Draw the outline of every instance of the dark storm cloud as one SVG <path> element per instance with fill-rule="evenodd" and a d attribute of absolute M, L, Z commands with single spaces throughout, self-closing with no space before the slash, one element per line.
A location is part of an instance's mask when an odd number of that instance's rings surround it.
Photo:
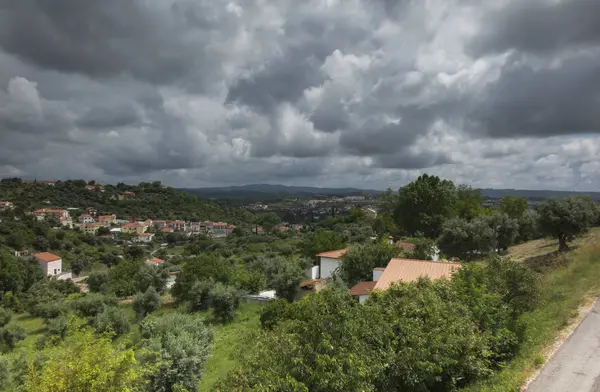
<path fill-rule="evenodd" d="M 596 0 L 570 0 L 566 1 L 519 0 L 511 2 L 508 6 L 486 16 L 483 23 L 485 27 L 482 33 L 478 35 L 470 47 L 475 53 L 480 54 L 495 52 L 499 53 L 512 49 L 525 52 L 544 53 L 552 54 L 552 52 L 575 46 L 595 45 L 600 43 L 600 2 Z"/>
<path fill-rule="evenodd" d="M 496 137 L 534 136 L 543 137 L 557 135 L 591 133 L 600 133 L 600 70 L 600 50 L 565 61 L 556 68 L 534 70 L 531 66 L 517 61 L 505 66 L 498 81 L 488 86 L 481 96 L 476 96 L 477 102 L 469 117 L 476 122 L 473 131 Z"/>
<path fill-rule="evenodd" d="M 600 131 L 600 42 L 599 3 L 595 1 L 514 0 L 498 4 L 462 0 L 400 1 L 377 0 L 373 2 L 328 0 L 246 2 L 198 0 L 5 0 L 0 8 L 0 173 L 22 173 L 26 176 L 100 177 L 105 181 L 159 179 L 179 185 L 299 181 L 316 185 L 361 185 L 366 178 L 374 185 L 413 178 L 424 170 L 479 183 L 512 186 L 505 173 L 514 166 L 520 184 L 543 184 L 550 176 L 568 187 L 570 177 L 600 186 L 593 173 L 600 164 L 600 142 L 588 135 Z"/>
<path fill-rule="evenodd" d="M 67 73 L 72 72 L 101 77 L 125 74 L 153 82 L 162 83 L 176 80 L 202 66 L 197 60 L 201 58 L 209 64 L 210 56 L 204 56 L 202 47 L 188 45 L 185 34 L 198 28 L 190 22 L 191 15 L 198 15 L 197 10 L 186 6 L 164 7 L 161 2 L 151 3 L 124 0 L 58 0 L 54 1 L 38 0 L 7 0 L 7 4 L 0 10 L 0 46 L 9 52 L 44 69 L 52 69 Z"/>

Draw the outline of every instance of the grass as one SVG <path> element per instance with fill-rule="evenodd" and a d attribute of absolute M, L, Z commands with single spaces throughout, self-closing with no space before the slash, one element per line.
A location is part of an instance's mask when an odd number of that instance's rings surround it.
<path fill-rule="evenodd" d="M 205 373 L 199 385 L 199 392 L 210 391 L 216 382 L 218 380 L 224 376 L 237 365 L 237 361 L 234 356 L 245 343 L 244 338 L 249 331 L 258 329 L 260 324 L 259 319 L 260 311 L 263 305 L 251 304 L 246 304 L 241 305 L 237 315 L 233 322 L 226 324 L 216 324 L 213 326 L 214 334 L 214 344 L 212 357 L 208 361 Z"/>
<path fill-rule="evenodd" d="M 13 353 L 23 350 L 30 352 L 35 350 L 35 345 L 39 337 L 44 334 L 46 328 L 43 318 L 35 317 L 27 313 L 19 313 L 14 315 L 12 321 L 23 328 L 27 334 L 26 338 L 18 343 L 13 351 Z"/>
<path fill-rule="evenodd" d="M 503 369 L 488 379 L 465 388 L 463 391 L 474 392 L 495 392 L 518 391 L 523 384 L 543 362 L 545 352 L 554 342 L 564 328 L 570 324 L 577 315 L 576 310 L 583 304 L 585 300 L 600 295 L 600 229 L 595 229 L 586 237 L 578 241 L 578 247 L 566 255 L 554 269 L 549 266 L 553 263 L 547 263 L 541 278 L 541 293 L 540 304 L 536 310 L 524 315 L 524 320 L 528 325 L 525 341 L 517 356 Z M 539 249 L 544 249 L 544 241 L 551 242 L 546 240 L 534 241 L 535 245 L 527 244 L 526 252 L 529 258 L 541 259 L 543 255 Z M 547 246 L 547 257 L 553 260 L 559 260 L 551 253 L 556 249 L 552 246 Z M 517 254 L 523 262 L 527 262 L 527 258 Z"/>

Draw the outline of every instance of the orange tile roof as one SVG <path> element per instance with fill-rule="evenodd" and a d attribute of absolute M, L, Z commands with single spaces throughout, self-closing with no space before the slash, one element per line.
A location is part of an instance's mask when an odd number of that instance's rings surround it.
<path fill-rule="evenodd" d="M 453 273 L 462 267 L 462 263 L 406 259 L 392 258 L 374 287 L 375 290 L 386 290 L 392 284 L 396 282 L 410 282 L 415 281 L 421 277 L 427 277 L 434 280 L 444 277 L 451 277 Z"/>
<path fill-rule="evenodd" d="M 61 258 L 61 257 L 48 252 L 40 252 L 42 253 L 38 253 L 34 254 L 34 257 L 42 261 L 46 262 L 50 262 L 58 260 L 62 259 Z"/>
<path fill-rule="evenodd" d="M 152 259 L 146 260 L 148 261 L 155 264 L 160 264 L 164 262 L 164 260 L 154 257 Z"/>
<path fill-rule="evenodd" d="M 138 237 L 140 236 L 147 237 L 155 235 L 152 233 L 140 233 L 137 235 Z"/>
<path fill-rule="evenodd" d="M 351 288 L 350 293 L 353 296 L 363 295 L 367 295 L 371 293 L 371 292 L 374 288 L 377 282 L 373 281 L 367 281 L 363 282 L 360 282 Z"/>
<path fill-rule="evenodd" d="M 338 259 L 342 257 L 348 250 L 348 248 L 344 248 L 344 249 L 322 252 L 317 254 L 318 257 L 324 257 Z"/>
<path fill-rule="evenodd" d="M 319 283 L 323 281 L 323 279 L 314 279 L 316 280 L 311 280 L 302 282 L 300 283 L 300 287 L 314 286 L 314 285 Z"/>

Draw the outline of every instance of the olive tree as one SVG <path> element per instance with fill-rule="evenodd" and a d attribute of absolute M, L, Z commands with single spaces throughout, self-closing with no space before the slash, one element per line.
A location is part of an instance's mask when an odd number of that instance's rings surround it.
<path fill-rule="evenodd" d="M 565 251 L 569 249 L 567 242 L 572 241 L 575 237 L 586 233 L 592 225 L 596 222 L 598 215 L 598 207 L 590 198 L 574 196 L 562 199 L 553 199 L 546 202 L 538 207 L 540 230 L 544 233 L 558 239 L 559 245 L 559 251 Z"/>

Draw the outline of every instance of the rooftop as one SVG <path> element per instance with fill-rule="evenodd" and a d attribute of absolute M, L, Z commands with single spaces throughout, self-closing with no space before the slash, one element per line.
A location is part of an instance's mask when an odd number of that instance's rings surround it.
<path fill-rule="evenodd" d="M 374 287 L 377 290 L 386 290 L 392 284 L 398 282 L 412 282 L 417 280 L 422 277 L 426 277 L 434 280 L 450 276 L 463 266 L 461 263 L 451 262 L 433 261 L 409 259 L 404 259 L 392 258 Z"/>
<path fill-rule="evenodd" d="M 360 282 L 351 288 L 350 293 L 352 296 L 365 295 L 369 295 L 374 288 L 377 282 L 373 281 L 367 281 L 363 282 Z"/>
<path fill-rule="evenodd" d="M 325 257 L 329 258 L 338 259 L 342 257 L 348 250 L 348 248 L 344 248 L 344 249 L 330 251 L 322 252 L 317 254 L 318 257 Z"/>
<path fill-rule="evenodd" d="M 152 259 L 148 259 L 147 261 L 152 263 L 155 264 L 160 264 L 164 262 L 164 260 L 154 257 Z"/>
<path fill-rule="evenodd" d="M 34 254 L 34 257 L 42 261 L 46 262 L 50 262 L 58 260 L 62 259 L 61 258 L 61 257 L 48 252 L 40 252 L 42 253 L 38 253 Z"/>

